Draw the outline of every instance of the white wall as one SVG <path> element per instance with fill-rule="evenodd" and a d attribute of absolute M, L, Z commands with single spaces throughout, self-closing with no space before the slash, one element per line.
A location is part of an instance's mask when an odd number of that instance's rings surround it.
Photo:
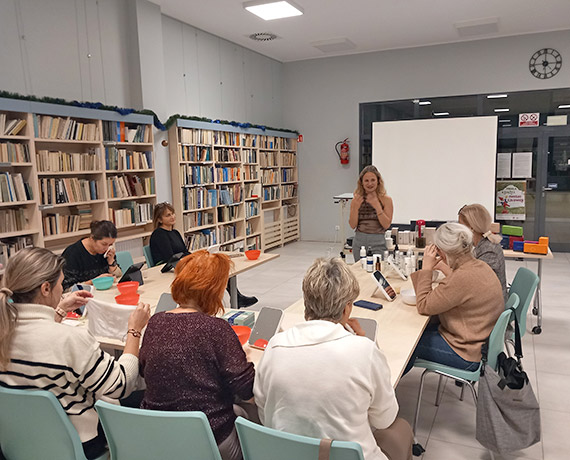
<path fill-rule="evenodd" d="M 284 64 L 283 83 L 284 125 L 301 131 L 305 140 L 299 147 L 299 171 L 301 214 L 301 235 L 304 240 L 333 240 L 335 235 L 334 227 L 338 224 L 338 211 L 333 203 L 332 195 L 353 191 L 358 175 L 359 103 L 366 102 L 491 92 L 542 89 L 570 86 L 570 66 L 565 63 L 570 57 L 570 31 L 470 42 L 303 61 Z M 552 47 L 560 51 L 565 60 L 559 75 L 543 82 L 533 77 L 528 70 L 528 61 L 533 53 L 542 47 Z M 335 143 L 347 137 L 351 140 L 351 162 L 349 167 L 341 166 L 334 151 Z"/>

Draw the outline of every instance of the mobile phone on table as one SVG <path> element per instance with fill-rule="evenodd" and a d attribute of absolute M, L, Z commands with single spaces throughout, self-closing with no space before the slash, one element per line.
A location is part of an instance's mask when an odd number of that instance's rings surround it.
<path fill-rule="evenodd" d="M 258 314 L 248 342 L 250 346 L 264 350 L 268 342 L 279 330 L 283 315 L 283 311 L 279 309 L 267 307 L 263 307 Z"/>
<path fill-rule="evenodd" d="M 354 301 L 354 305 L 358 307 L 364 308 L 376 311 L 381 309 L 384 306 L 381 304 L 364 300 L 359 300 L 355 302 Z"/>
<path fill-rule="evenodd" d="M 376 283 L 378 288 L 383 294 L 388 301 L 392 301 L 396 298 L 396 294 L 394 289 L 390 285 L 387 280 L 380 271 L 376 271 L 371 274 Z"/>

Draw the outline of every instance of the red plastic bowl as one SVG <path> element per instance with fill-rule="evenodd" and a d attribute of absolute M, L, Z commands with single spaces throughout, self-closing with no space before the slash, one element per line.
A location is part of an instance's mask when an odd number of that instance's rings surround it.
<path fill-rule="evenodd" d="M 256 260 L 259 256 L 261 252 L 260 250 L 249 250 L 245 251 L 245 256 L 250 260 Z"/>
<path fill-rule="evenodd" d="M 138 290 L 139 285 L 139 281 L 125 281 L 127 282 L 118 283 L 117 286 L 118 289 L 121 294 L 136 294 Z"/>
<path fill-rule="evenodd" d="M 236 325 L 231 325 L 232 328 L 238 337 L 239 341 L 243 345 L 247 342 L 250 336 L 251 332 L 251 328 L 247 327 L 248 326 Z"/>
<path fill-rule="evenodd" d="M 115 297 L 116 303 L 124 305 L 137 305 L 139 301 L 140 297 L 140 295 L 135 293 L 131 293 L 127 294 L 121 294 Z"/>

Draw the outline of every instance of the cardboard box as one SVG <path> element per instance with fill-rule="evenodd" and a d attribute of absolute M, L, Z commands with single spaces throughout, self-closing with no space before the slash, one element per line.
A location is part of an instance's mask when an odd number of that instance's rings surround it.
<path fill-rule="evenodd" d="M 522 252 L 526 252 L 526 248 L 525 250 L 526 245 L 524 241 L 514 241 L 512 247 L 513 251 Z"/>
<path fill-rule="evenodd" d="M 513 249 L 513 243 L 518 241 L 523 242 L 524 242 L 524 238 L 521 236 L 509 236 L 509 249 Z"/>
<path fill-rule="evenodd" d="M 501 247 L 504 249 L 509 249 L 510 245 L 510 237 L 506 235 L 502 235 L 502 239 L 500 243 Z"/>
<path fill-rule="evenodd" d="M 497 234 L 501 233 L 500 224 L 501 223 L 494 222 L 493 224 L 492 222 L 490 229 L 493 233 Z"/>
<path fill-rule="evenodd" d="M 548 252 L 548 245 L 529 243 L 525 243 L 524 246 L 524 252 L 526 253 L 530 253 L 546 255 Z"/>
<path fill-rule="evenodd" d="M 503 235 L 516 236 L 522 237 L 523 235 L 523 228 L 519 226 L 502 225 L 502 233 Z"/>
<path fill-rule="evenodd" d="M 231 325 L 241 325 L 249 327 L 253 327 L 255 320 L 255 313 L 252 311 L 238 311 L 232 310 L 225 313 L 221 318 L 227 321 Z"/>

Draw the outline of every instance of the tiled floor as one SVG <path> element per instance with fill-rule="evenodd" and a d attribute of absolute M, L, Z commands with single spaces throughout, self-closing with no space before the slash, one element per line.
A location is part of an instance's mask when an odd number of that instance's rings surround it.
<path fill-rule="evenodd" d="M 536 318 L 529 312 L 526 334 L 523 339 L 524 366 L 541 406 L 542 439 L 540 443 L 525 450 L 503 457 L 495 455 L 496 459 L 530 459 L 561 460 L 570 458 L 570 399 L 567 394 L 570 387 L 570 281 L 570 253 L 556 253 L 554 259 L 543 263 L 542 297 L 543 301 L 543 333 L 537 336 L 529 332 L 536 323 Z M 490 459 L 489 455 L 475 439 L 475 410 L 472 398 L 466 390 L 464 401 L 458 401 L 459 388 L 451 383 L 446 384 L 444 396 L 439 407 L 434 406 L 437 376 L 431 375 L 426 378 L 426 382 L 418 431 L 418 439 L 426 449 L 423 460 L 467 460 Z M 313 242 L 296 242 L 273 251 L 281 254 L 278 259 L 239 276 L 238 285 L 243 294 L 258 296 L 259 302 L 251 309 L 258 309 L 262 306 L 285 308 L 302 296 L 301 283 L 306 270 L 316 257 L 337 256 L 340 248 L 331 243 Z M 414 413 L 420 373 L 413 369 L 399 384 L 396 391 L 400 405 L 400 414 L 411 423 Z M 537 263 L 530 262 L 507 261 L 507 280 L 512 280 L 519 266 L 526 266 L 535 272 Z"/>

